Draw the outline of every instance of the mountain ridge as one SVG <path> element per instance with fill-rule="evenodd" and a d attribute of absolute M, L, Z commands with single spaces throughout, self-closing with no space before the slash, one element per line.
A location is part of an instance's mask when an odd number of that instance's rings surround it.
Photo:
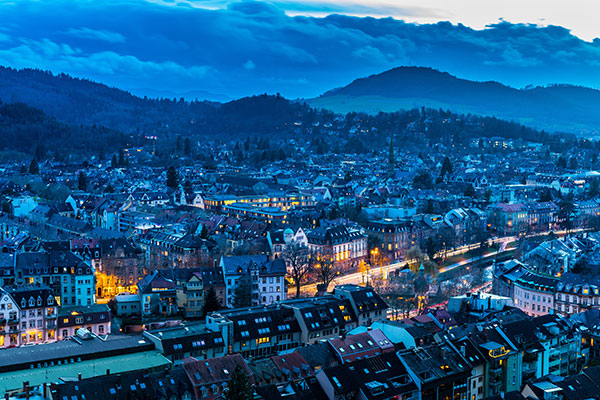
<path fill-rule="evenodd" d="M 328 109 L 336 112 L 359 111 L 373 113 L 380 111 L 393 111 L 421 106 L 448 109 L 457 112 L 494 116 L 504 119 L 512 120 L 542 129 L 594 135 L 600 130 L 600 117 L 594 115 L 600 104 L 600 91 L 593 88 L 564 84 L 555 84 L 518 89 L 495 81 L 476 81 L 460 78 L 450 74 L 427 67 L 408 67 L 404 66 L 391 69 L 378 74 L 356 79 L 346 86 L 328 91 L 316 98 L 307 101 L 311 106 Z"/>

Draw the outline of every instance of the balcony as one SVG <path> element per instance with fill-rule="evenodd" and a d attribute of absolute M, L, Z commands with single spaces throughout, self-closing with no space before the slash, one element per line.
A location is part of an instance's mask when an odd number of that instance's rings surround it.
<path fill-rule="evenodd" d="M 19 319 L 17 318 L 9 318 L 8 320 L 8 324 L 11 325 L 17 324 L 19 323 Z"/>

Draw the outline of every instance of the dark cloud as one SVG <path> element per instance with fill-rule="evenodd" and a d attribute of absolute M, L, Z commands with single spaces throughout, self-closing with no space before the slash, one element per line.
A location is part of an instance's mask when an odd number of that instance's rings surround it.
<path fill-rule="evenodd" d="M 110 2 L 57 0 L 46 2 L 24 1 L 0 4 L 0 64 L 18 67 L 35 67 L 89 78 L 128 89 L 145 88 L 181 93 L 197 90 L 226 94 L 232 97 L 264 92 L 278 92 L 291 97 L 312 97 L 329 89 L 347 84 L 354 79 L 401 65 L 431 66 L 465 78 L 481 80 L 496 80 L 515 86 L 563 82 L 600 87 L 600 42 L 584 42 L 562 27 L 501 23 L 479 30 L 443 22 L 425 25 L 412 24 L 390 18 L 379 19 L 332 15 L 324 18 L 290 17 L 274 4 L 254 1 L 232 2 L 225 8 L 214 10 L 198 8 L 194 2 L 186 4 L 170 3 L 157 4 L 141 1 L 114 0 Z"/>

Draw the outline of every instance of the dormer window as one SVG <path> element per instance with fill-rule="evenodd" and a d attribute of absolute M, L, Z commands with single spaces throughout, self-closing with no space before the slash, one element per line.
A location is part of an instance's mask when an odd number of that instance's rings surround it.
<path fill-rule="evenodd" d="M 42 304 L 42 299 L 39 295 L 37 301 L 37 305 L 39 308 Z"/>
<path fill-rule="evenodd" d="M 25 299 L 23 298 L 21 302 L 21 307 L 24 308 L 27 306 L 27 303 Z"/>
<path fill-rule="evenodd" d="M 53 305 L 54 301 L 54 298 L 51 296 L 49 296 L 47 300 L 47 304 L 49 305 Z"/>

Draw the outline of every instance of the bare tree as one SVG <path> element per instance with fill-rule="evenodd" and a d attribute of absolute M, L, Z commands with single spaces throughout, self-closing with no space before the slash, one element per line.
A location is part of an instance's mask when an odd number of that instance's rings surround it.
<path fill-rule="evenodd" d="M 314 268 L 317 273 L 317 277 L 320 283 L 324 285 L 324 290 L 326 291 L 333 280 L 341 273 L 342 269 L 340 265 L 334 261 L 330 255 L 326 255 L 318 257 L 314 253 L 312 258 L 310 258 L 314 260 Z"/>
<path fill-rule="evenodd" d="M 307 247 L 296 241 L 291 241 L 285 248 L 282 254 L 282 258 L 285 260 L 289 273 L 293 279 L 296 287 L 296 297 L 299 298 L 301 285 L 310 269 L 309 258 L 309 253 Z"/>

